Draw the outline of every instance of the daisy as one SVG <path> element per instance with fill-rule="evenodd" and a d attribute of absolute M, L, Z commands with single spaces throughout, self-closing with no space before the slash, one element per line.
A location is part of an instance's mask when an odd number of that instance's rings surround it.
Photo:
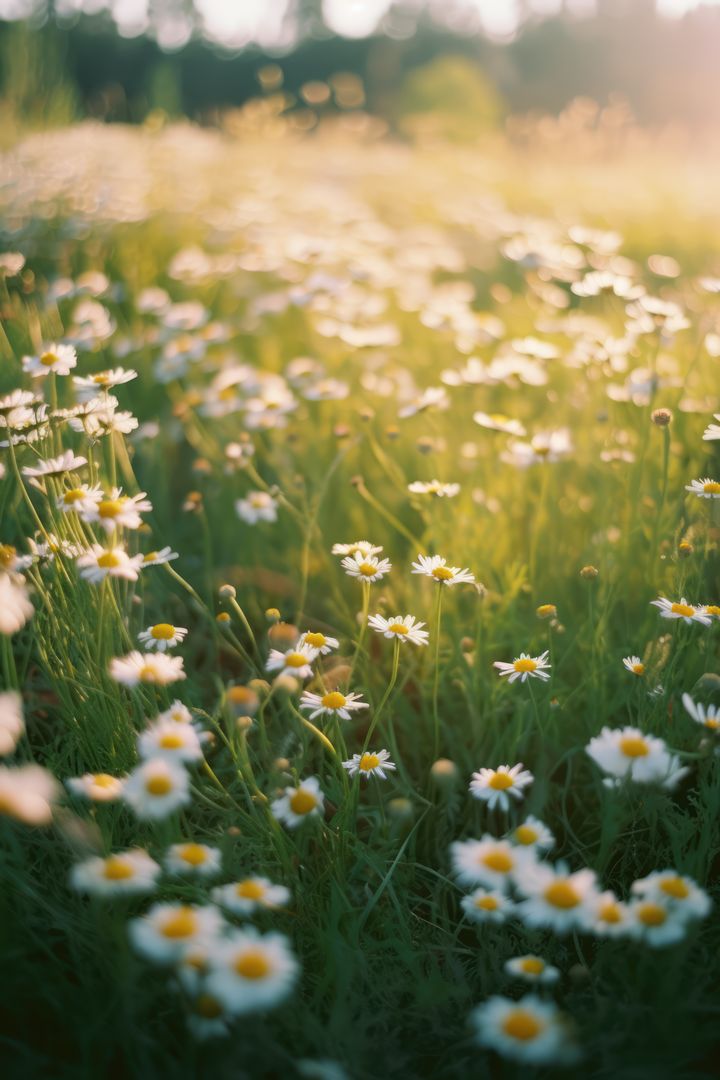
<path fill-rule="evenodd" d="M 220 849 L 196 842 L 184 842 L 171 845 L 167 850 L 163 858 L 163 866 L 168 874 L 182 876 L 190 876 L 203 878 L 213 876 L 220 871 L 222 858 Z"/>
<path fill-rule="evenodd" d="M 523 683 L 530 678 L 537 678 L 547 681 L 550 677 L 548 671 L 551 666 L 548 662 L 550 652 L 546 651 L 535 658 L 524 652 L 511 663 L 497 661 L 492 664 L 498 670 L 501 677 L 509 676 L 509 684 L 519 679 Z"/>
<path fill-rule="evenodd" d="M 525 981 L 542 985 L 551 985 L 558 981 L 560 974 L 559 969 L 546 963 L 542 958 L 535 955 L 530 954 L 509 959 L 504 963 L 504 969 L 507 974 Z"/>
<path fill-rule="evenodd" d="M 702 725 L 715 732 L 720 732 L 720 707 L 713 705 L 705 706 L 700 703 L 695 703 L 688 693 L 684 693 L 682 697 L 682 702 L 686 710 L 694 721 Z"/>
<path fill-rule="evenodd" d="M 658 900 L 686 918 L 704 918 L 710 911 L 712 903 L 708 895 L 691 877 L 679 875 L 674 869 L 662 871 L 656 871 L 634 882 L 631 888 L 632 893 L 636 896 Z"/>
<path fill-rule="evenodd" d="M 482 922 L 501 923 L 505 921 L 508 915 L 511 915 L 514 909 L 514 905 L 503 892 L 480 887 L 462 898 L 461 905 L 467 919 L 473 922 L 482 923 Z"/>
<path fill-rule="evenodd" d="M 149 627 L 138 634 L 138 640 L 146 649 L 155 650 L 162 652 L 175 647 L 183 641 L 188 632 L 187 628 L 179 627 L 166 623 L 159 623 Z"/>
<path fill-rule="evenodd" d="M 276 649 L 271 650 L 266 661 L 266 671 L 277 672 L 281 676 L 291 676 L 298 679 L 307 679 L 313 674 L 312 663 L 318 655 L 318 651 L 308 645 L 299 645 L 284 652 Z"/>
<path fill-rule="evenodd" d="M 375 555 L 364 555 L 357 553 L 354 555 L 350 555 L 342 559 L 341 565 L 349 576 L 370 583 L 380 580 L 392 569 L 392 563 L 386 558 L 379 560 Z"/>
<path fill-rule="evenodd" d="M 112 678 L 123 685 L 132 688 L 142 684 L 151 684 L 164 686 L 186 678 L 181 657 L 171 657 L 164 653 L 155 654 L 133 651 L 123 657 L 115 657 L 110 661 L 109 672 Z"/>
<path fill-rule="evenodd" d="M 699 607 L 689 604 L 684 597 L 678 602 L 673 602 L 663 597 L 650 601 L 652 605 L 658 607 L 663 618 L 672 619 L 681 619 L 686 623 L 698 622 L 706 626 L 711 624 L 711 617 L 703 613 Z"/>
<path fill-rule="evenodd" d="M 480 426 L 487 429 L 500 432 L 514 436 L 518 438 L 523 438 L 526 434 L 526 430 L 522 423 L 518 421 L 501 414 L 486 414 L 482 412 L 475 412 L 473 415 L 473 421 Z"/>
<path fill-rule="evenodd" d="M 351 777 L 358 773 L 364 777 L 375 776 L 383 780 L 387 779 L 386 770 L 395 772 L 396 766 L 390 759 L 389 751 L 382 749 L 374 752 L 366 751 L 361 754 L 354 754 L 352 758 L 341 763 Z"/>
<path fill-rule="evenodd" d="M 169 708 L 158 714 L 156 719 L 158 723 L 168 721 L 181 724 L 189 724 L 193 722 L 193 716 L 189 709 L 180 700 L 176 699 L 169 707 Z"/>
<path fill-rule="evenodd" d="M 179 960 L 185 951 L 196 944 L 209 942 L 222 931 L 223 925 L 221 913 L 214 906 L 202 906 L 173 903 L 156 903 L 143 917 L 132 919 L 128 926 L 129 937 L 135 950 L 145 958 L 159 964 L 169 964 Z"/>
<path fill-rule="evenodd" d="M 6 815 L 28 825 L 35 826 L 47 825 L 52 821 L 53 805 L 59 796 L 59 785 L 50 772 L 40 766 L 29 764 L 10 768 L 0 765 L 0 815 Z"/>
<path fill-rule="evenodd" d="M 277 500 L 267 493 L 262 491 L 251 491 L 246 497 L 235 502 L 235 509 L 239 518 L 247 524 L 253 525 L 260 521 L 274 523 L 277 519 Z"/>
<path fill-rule="evenodd" d="M 627 904 L 617 899 L 616 895 L 611 891 L 605 891 L 596 896 L 592 905 L 593 920 L 590 928 L 593 933 L 601 937 L 619 937 L 628 934 L 632 929 L 632 919 Z"/>
<path fill-rule="evenodd" d="M 563 862 L 554 866 L 539 862 L 533 858 L 525 858 L 519 863 L 515 876 L 515 884 L 523 899 L 518 905 L 517 914 L 527 926 L 548 928 L 560 933 L 580 928 L 585 928 L 592 922 L 592 908 L 597 895 L 595 873 L 587 868 L 571 873 Z"/>
<path fill-rule="evenodd" d="M 102 491 L 99 487 L 91 487 L 87 484 L 84 484 L 64 490 L 56 500 L 56 507 L 64 513 L 74 512 L 85 515 L 101 501 L 103 496 Z"/>
<path fill-rule="evenodd" d="M 389 639 L 395 639 L 401 642 L 409 642 L 423 647 L 428 644 L 429 632 L 421 628 L 427 625 L 423 622 L 416 622 L 415 616 L 409 615 L 403 617 L 399 615 L 386 619 L 378 614 L 369 616 L 368 623 L 374 630 Z"/>
<path fill-rule="evenodd" d="M 196 994 L 190 995 L 188 1006 L 187 1024 L 192 1036 L 199 1041 L 204 1041 L 211 1038 L 226 1037 L 230 1032 L 230 1024 L 233 1018 L 218 999 L 207 992 L 204 988 L 200 988 Z"/>
<path fill-rule="evenodd" d="M 23 628 L 34 613 L 34 608 L 28 597 L 28 592 L 24 576 L 0 572 L 0 634 L 13 635 Z"/>
<path fill-rule="evenodd" d="M 147 553 L 142 556 L 142 566 L 155 565 L 160 565 L 165 564 L 179 557 L 177 552 L 172 551 L 171 547 L 167 546 L 159 550 Z"/>
<path fill-rule="evenodd" d="M 73 377 L 73 383 L 78 401 L 85 402 L 95 397 L 99 391 L 107 391 L 119 385 L 125 384 L 137 378 L 137 370 L 119 368 L 103 371 L 87 377 Z"/>
<path fill-rule="evenodd" d="M 274 884 L 265 877 L 250 877 L 242 880 L 214 888 L 211 895 L 214 902 L 233 914 L 246 917 L 253 915 L 259 909 L 275 909 L 285 907 L 291 898 L 290 891 L 284 886 Z"/>
<path fill-rule="evenodd" d="M 22 360 L 23 370 L 34 378 L 50 374 L 63 375 L 68 375 L 77 364 L 77 354 L 74 346 L 52 343 L 43 347 L 38 356 L 24 356 Z"/>
<path fill-rule="evenodd" d="M 346 720 L 351 719 L 351 712 L 367 708 L 369 704 L 361 700 L 361 695 L 353 692 L 344 694 L 337 690 L 330 691 L 322 695 L 307 690 L 302 693 L 299 706 L 300 709 L 310 712 L 310 720 L 322 715 L 335 715 L 341 719 Z"/>
<path fill-rule="evenodd" d="M 645 672 L 645 665 L 638 656 L 633 655 L 623 658 L 623 664 L 626 670 L 640 678 Z"/>
<path fill-rule="evenodd" d="M 496 806 L 503 812 L 508 812 L 513 799 L 520 800 L 524 797 L 523 789 L 534 781 L 533 773 L 523 769 L 523 764 L 519 763 L 511 767 L 507 765 L 500 765 L 497 769 L 483 768 L 473 774 L 469 790 L 474 797 L 482 801 L 486 802 L 489 810 L 494 810 Z"/>
<path fill-rule="evenodd" d="M 434 480 L 430 482 L 415 481 L 408 485 L 408 491 L 414 494 L 422 494 L 450 498 L 456 496 L 460 491 L 460 485 L 457 483 L 443 483 L 438 480 Z"/>
<path fill-rule="evenodd" d="M 669 902 L 658 897 L 643 896 L 633 901 L 628 905 L 631 922 L 631 932 L 651 947 L 661 947 L 676 943 L 685 937 L 687 929 L 687 920 L 680 910 L 671 906 Z"/>
<path fill-rule="evenodd" d="M 94 802 L 110 802 L 115 801 L 121 797 L 124 785 L 124 778 L 116 777 L 106 773 L 88 773 L 79 777 L 66 779 L 65 783 L 69 791 L 74 795 L 88 799 Z"/>
<path fill-rule="evenodd" d="M 710 499 L 716 499 L 720 498 L 720 482 L 709 478 L 704 478 L 691 481 L 690 485 L 686 485 L 685 490 L 692 493 L 701 498 Z"/>
<path fill-rule="evenodd" d="M 382 546 L 374 545 L 367 541 L 363 540 L 345 544 L 341 543 L 337 543 L 333 545 L 332 550 L 333 555 L 369 557 L 375 556 L 381 553 L 383 549 Z"/>
<path fill-rule="evenodd" d="M 251 927 L 234 931 L 221 940 L 217 940 L 211 948 L 210 969 L 206 979 L 206 990 L 219 1000 L 229 1012 L 236 1016 L 265 1010 L 280 1003 L 289 995 L 298 978 L 299 966 L 284 935 L 273 933 L 263 935 Z"/>
<path fill-rule="evenodd" d="M 508 837 L 511 842 L 519 847 L 530 848 L 542 852 L 550 851 L 555 843 L 555 839 L 549 828 L 541 820 L 529 815 L 522 823 L 512 830 Z"/>
<path fill-rule="evenodd" d="M 14 750 L 25 729 L 21 695 L 15 691 L 0 692 L 0 756 L 11 754 Z"/>
<path fill-rule="evenodd" d="M 503 889 L 510 881 L 519 864 L 517 849 L 506 840 L 497 840 L 486 833 L 480 840 L 455 841 L 450 846 L 450 851 L 453 870 L 462 885 L 473 886 L 482 885 L 492 889 Z"/>
<path fill-rule="evenodd" d="M 122 793 L 123 800 L 128 804 L 138 817 L 144 820 L 157 820 L 164 819 L 190 801 L 189 780 L 187 771 L 178 763 L 162 758 L 155 758 L 143 762 L 132 771 L 125 782 Z"/>
<path fill-rule="evenodd" d="M 106 549 L 99 544 L 93 544 L 91 548 L 76 558 L 76 564 L 80 572 L 80 577 L 92 584 L 98 584 L 108 577 L 120 578 L 130 581 L 136 581 L 143 563 L 143 557 L 139 555 L 130 556 L 123 548 L 115 546 Z"/>
<path fill-rule="evenodd" d="M 152 511 L 152 505 L 143 492 L 131 497 L 122 494 L 121 488 L 113 488 L 109 495 L 96 502 L 90 502 L 80 514 L 86 522 L 99 524 L 109 535 L 120 527 L 136 531 L 142 524 L 141 512 Z"/>
<path fill-rule="evenodd" d="M 475 579 L 473 574 L 469 572 L 467 568 L 451 567 L 446 565 L 446 559 L 439 556 L 426 556 L 419 554 L 417 562 L 412 563 L 412 573 L 425 575 L 433 579 L 440 584 L 450 586 L 460 583 L 474 583 Z"/>
<path fill-rule="evenodd" d="M 337 638 L 329 637 L 325 634 L 321 634 L 316 630 L 307 630 L 298 638 L 298 646 L 306 645 L 311 649 L 315 649 L 316 653 L 322 656 L 326 656 L 339 647 L 340 643 Z"/>
<path fill-rule="evenodd" d="M 50 459 L 40 460 L 36 466 L 23 466 L 22 471 L 23 475 L 35 479 L 61 475 L 65 473 L 78 470 L 87 464 L 87 458 L 75 455 L 73 451 L 68 450 L 58 456 Z"/>
<path fill-rule="evenodd" d="M 627 726 L 621 729 L 603 728 L 599 736 L 595 736 L 586 747 L 586 752 L 613 782 L 627 778 L 639 783 L 661 783 L 667 787 L 670 782 L 676 783 L 687 770 L 678 770 L 676 758 L 670 754 L 662 739 L 646 735 L 636 728 Z"/>
<path fill-rule="evenodd" d="M 140 733 L 137 740 L 138 752 L 142 760 L 162 758 L 187 764 L 202 760 L 203 754 L 198 734 L 192 724 L 184 723 L 179 724 L 171 719 L 153 723 Z"/>
<path fill-rule="evenodd" d="M 705 430 L 702 437 L 704 441 L 711 441 L 720 440 L 720 423 L 714 424 L 711 423 Z M 720 414 L 714 414 L 714 419 L 720 422 Z"/>
<path fill-rule="evenodd" d="M 285 788 L 285 794 L 271 803 L 271 811 L 276 818 L 285 823 L 288 828 L 295 828 L 311 817 L 319 816 L 323 810 L 324 796 L 320 788 L 319 781 L 314 776 L 300 782 L 296 788 L 290 787 Z"/>
<path fill-rule="evenodd" d="M 580 1055 L 569 1034 L 567 1022 L 555 1005 L 529 993 L 517 1001 L 496 994 L 471 1012 L 470 1020 L 478 1043 L 485 1048 L 494 1050 L 503 1057 L 527 1065 L 535 1066 L 568 1064 L 577 1060 Z"/>
<path fill-rule="evenodd" d="M 98 857 L 91 857 L 75 865 L 70 872 L 70 884 L 76 890 L 84 894 L 106 897 L 121 895 L 135 895 L 153 891 L 157 879 L 161 872 L 160 867 L 142 848 L 114 854 L 106 858 Z"/>

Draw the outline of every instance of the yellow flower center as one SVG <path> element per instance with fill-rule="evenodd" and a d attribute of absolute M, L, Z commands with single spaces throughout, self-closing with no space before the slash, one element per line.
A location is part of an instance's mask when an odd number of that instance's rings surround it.
<path fill-rule="evenodd" d="M 645 665 L 642 663 L 637 663 L 632 665 L 632 669 L 633 673 L 639 676 L 643 676 L 645 669 Z"/>
<path fill-rule="evenodd" d="M 686 883 L 677 875 L 672 877 L 663 879 L 660 883 L 660 887 L 663 892 L 675 899 L 682 900 L 686 899 L 689 895 L 689 889 Z"/>
<path fill-rule="evenodd" d="M 223 1012 L 223 1008 L 216 998 L 209 994 L 205 993 L 196 998 L 194 1004 L 194 1012 L 204 1019 L 215 1019 L 221 1016 Z"/>
<path fill-rule="evenodd" d="M 498 901 L 493 896 L 483 896 L 475 899 L 475 905 L 478 909 L 488 911 L 494 911 L 499 908 Z"/>
<path fill-rule="evenodd" d="M 453 572 L 445 566 L 437 566 L 432 571 L 432 576 L 439 581 L 446 581 L 453 578 Z"/>
<path fill-rule="evenodd" d="M 301 788 L 294 792 L 289 801 L 290 808 L 294 814 L 301 816 L 306 815 L 316 808 L 317 804 L 317 800 L 313 793 Z"/>
<path fill-rule="evenodd" d="M 297 652 L 291 652 L 286 655 L 285 660 L 286 666 L 293 668 L 302 668 L 308 664 L 308 657 L 301 653 Z"/>
<path fill-rule="evenodd" d="M 531 845 L 537 841 L 538 837 L 537 831 L 528 825 L 519 825 L 515 831 L 514 838 L 517 843 L 527 846 Z"/>
<path fill-rule="evenodd" d="M 663 925 L 667 918 L 667 913 L 663 907 L 650 901 L 639 906 L 636 911 L 637 917 L 643 925 L 651 927 Z"/>
<path fill-rule="evenodd" d="M 539 975 L 545 970 L 545 964 L 543 960 L 537 957 L 526 957 L 522 959 L 520 966 L 524 973 L 532 975 Z"/>
<path fill-rule="evenodd" d="M 103 869 L 103 875 L 107 880 L 116 881 L 128 879 L 133 877 L 135 872 L 131 864 L 119 857 L 111 856 L 105 862 Z"/>
<path fill-rule="evenodd" d="M 481 858 L 481 862 L 489 869 L 499 873 L 508 873 L 513 869 L 514 863 L 513 859 L 507 852 L 500 850 L 486 852 Z"/>
<path fill-rule="evenodd" d="M 706 727 L 712 730 L 718 730 L 720 727 L 720 718 L 716 717 L 707 717 L 704 722 Z"/>
<path fill-rule="evenodd" d="M 169 732 L 162 735 L 158 741 L 158 745 L 161 749 L 172 750 L 181 749 L 184 745 L 184 741 L 181 734 L 174 732 Z"/>
<path fill-rule="evenodd" d="M 547 903 L 554 907 L 564 910 L 569 910 L 579 905 L 580 899 L 575 889 L 569 881 L 560 879 L 554 882 L 544 891 L 544 898 Z"/>
<path fill-rule="evenodd" d="M 705 613 L 716 617 L 720 617 L 720 606 L 714 605 L 705 605 Z"/>
<path fill-rule="evenodd" d="M 598 914 L 600 920 L 609 924 L 617 924 L 622 920 L 621 911 L 618 905 L 612 901 L 608 901 L 600 907 Z"/>
<path fill-rule="evenodd" d="M 522 1042 L 527 1042 L 537 1037 L 542 1032 L 542 1025 L 534 1015 L 528 1011 L 518 1008 L 509 1012 L 502 1023 L 503 1032 L 510 1037 Z"/>
<path fill-rule="evenodd" d="M 49 351 L 42 354 L 39 358 L 40 362 L 43 366 L 50 367 L 57 362 L 59 358 L 55 353 Z"/>
<path fill-rule="evenodd" d="M 706 481 L 703 485 L 703 492 L 709 494 L 720 494 L 720 482 L 716 481 Z"/>
<path fill-rule="evenodd" d="M 159 930 L 165 938 L 178 939 L 192 936 L 196 932 L 197 924 L 197 919 L 193 910 L 188 907 L 182 907 L 168 917 Z"/>
<path fill-rule="evenodd" d="M 144 555 L 144 562 L 152 562 L 156 560 L 158 556 L 158 551 L 153 551 Z"/>
<path fill-rule="evenodd" d="M 234 967 L 235 972 L 243 978 L 254 980 L 265 978 L 271 972 L 271 966 L 267 957 L 261 950 L 249 950 L 241 955 L 235 962 Z"/>
<path fill-rule="evenodd" d="M 108 774 L 103 773 L 93 775 L 92 780 L 93 785 L 100 788 L 105 789 L 113 787 L 117 782 L 116 778 Z"/>
<path fill-rule="evenodd" d="M 62 496 L 63 500 L 66 504 L 71 505 L 80 500 L 85 496 L 85 492 L 81 489 L 71 489 L 64 492 Z"/>
<path fill-rule="evenodd" d="M 626 736 L 620 739 L 619 746 L 620 750 L 625 756 L 633 758 L 647 756 L 649 752 L 649 748 L 647 743 L 641 736 Z"/>
<path fill-rule="evenodd" d="M 513 786 L 514 780 L 508 773 L 500 772 L 494 772 L 488 781 L 488 786 L 495 790 L 505 790 Z"/>
<path fill-rule="evenodd" d="M 377 570 L 376 566 L 372 564 L 367 562 L 362 562 L 358 567 L 359 572 L 365 576 L 369 577 L 374 576 Z"/>
<path fill-rule="evenodd" d="M 4 544 L 0 546 L 0 567 L 9 568 L 13 563 L 16 554 L 16 550 L 13 546 Z"/>
<path fill-rule="evenodd" d="M 539 617 L 544 618 L 555 615 L 557 610 L 555 605 L 551 604 L 545 604 L 540 606 L 536 609 L 536 613 Z"/>
<path fill-rule="evenodd" d="M 694 608 L 689 605 L 681 603 L 673 603 L 671 606 L 671 612 L 680 616 L 691 617 L 694 613 Z"/>
<path fill-rule="evenodd" d="M 98 385 L 105 386 L 110 383 L 110 378 L 108 373 L 99 373 L 91 376 L 93 382 Z"/>
<path fill-rule="evenodd" d="M 388 631 L 400 635 L 407 635 L 409 632 L 408 628 L 402 623 L 394 622 L 388 626 Z"/>
<path fill-rule="evenodd" d="M 145 785 L 145 788 L 148 794 L 158 797 L 166 795 L 172 791 L 173 787 L 171 779 L 165 775 L 159 774 L 148 778 Z"/>
<path fill-rule="evenodd" d="M 359 768 L 364 771 L 371 771 L 377 768 L 380 764 L 380 759 L 378 755 L 370 752 L 366 752 L 360 757 Z"/>
<path fill-rule="evenodd" d="M 261 900 L 265 893 L 265 888 L 260 882 L 255 879 L 246 879 L 236 885 L 235 891 L 238 897 L 251 900 Z"/>
<path fill-rule="evenodd" d="M 175 635 L 175 628 L 171 624 L 161 623 L 153 626 L 150 632 L 152 637 L 157 640 L 171 640 Z"/>
<path fill-rule="evenodd" d="M 321 699 L 321 705 L 325 708 L 335 710 L 342 708 L 346 703 L 346 697 L 341 693 L 337 691 L 333 691 L 324 695 Z"/>
<path fill-rule="evenodd" d="M 138 677 L 140 681 L 154 683 L 157 679 L 157 669 L 151 664 L 145 664 L 140 669 L 138 673 Z"/>
<path fill-rule="evenodd" d="M 120 559 L 113 551 L 107 551 L 98 557 L 97 564 L 99 568 L 108 569 L 117 568 L 121 563 Z"/>
<path fill-rule="evenodd" d="M 531 658 L 521 658 L 514 661 L 513 666 L 515 671 L 521 673 L 530 673 L 535 671 L 538 666 L 537 662 Z"/>
<path fill-rule="evenodd" d="M 98 513 L 101 518 L 106 519 L 111 519 L 119 515 L 124 508 L 127 498 L 123 498 L 103 500 L 98 504 Z"/>
<path fill-rule="evenodd" d="M 185 862 L 192 866 L 198 866 L 202 865 L 207 861 L 208 857 L 207 851 L 202 845 L 194 843 L 189 843 L 180 848 L 178 852 L 179 857 Z"/>
<path fill-rule="evenodd" d="M 322 648 L 326 643 L 326 638 L 322 633 L 316 632 L 307 632 L 304 636 L 304 642 L 314 648 Z"/>

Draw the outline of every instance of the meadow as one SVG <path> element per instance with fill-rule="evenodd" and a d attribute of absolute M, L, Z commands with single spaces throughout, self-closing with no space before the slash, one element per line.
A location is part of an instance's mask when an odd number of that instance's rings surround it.
<path fill-rule="evenodd" d="M 480 1076 L 705 1077 L 717 1075 L 720 931 L 713 905 L 720 847 L 718 541 L 720 537 L 720 224 L 715 150 L 648 138 L 620 115 L 581 104 L 560 119 L 473 146 L 394 142 L 373 119 L 348 116 L 309 132 L 264 102 L 248 107 L 220 132 L 155 121 L 137 129 L 86 124 L 23 137 L 0 158 L 0 678 L 1 1030 L 5 1077 L 308 1077 L 320 1080 Z"/>

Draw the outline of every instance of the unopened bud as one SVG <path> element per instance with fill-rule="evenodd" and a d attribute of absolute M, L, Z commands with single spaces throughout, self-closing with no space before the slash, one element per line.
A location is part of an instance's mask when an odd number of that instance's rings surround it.
<path fill-rule="evenodd" d="M 651 415 L 652 423 L 660 427 L 665 427 L 669 426 L 673 418 L 672 410 L 665 408 L 658 408 L 653 411 Z"/>
<path fill-rule="evenodd" d="M 583 579 L 587 580 L 591 580 L 597 578 L 599 574 L 599 570 L 595 567 L 591 565 L 585 565 L 580 571 L 580 575 Z"/>

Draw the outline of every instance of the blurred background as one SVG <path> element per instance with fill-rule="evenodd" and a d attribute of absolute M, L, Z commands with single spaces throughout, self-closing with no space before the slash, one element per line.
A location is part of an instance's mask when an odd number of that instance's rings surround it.
<path fill-rule="evenodd" d="M 403 138 L 430 131 L 457 141 L 475 140 L 482 131 L 507 128 L 521 134 L 523 122 L 568 111 L 598 103 L 607 124 L 632 117 L 638 124 L 658 128 L 678 127 L 700 141 L 709 139 L 720 118 L 720 4 L 690 0 L 0 0 L 0 125 L 6 146 L 18 131 L 62 125 L 80 118 L 139 124 L 183 116 L 205 124 L 220 124 L 258 97 L 273 98 L 277 108 L 307 130 L 333 112 L 367 111 Z"/>

